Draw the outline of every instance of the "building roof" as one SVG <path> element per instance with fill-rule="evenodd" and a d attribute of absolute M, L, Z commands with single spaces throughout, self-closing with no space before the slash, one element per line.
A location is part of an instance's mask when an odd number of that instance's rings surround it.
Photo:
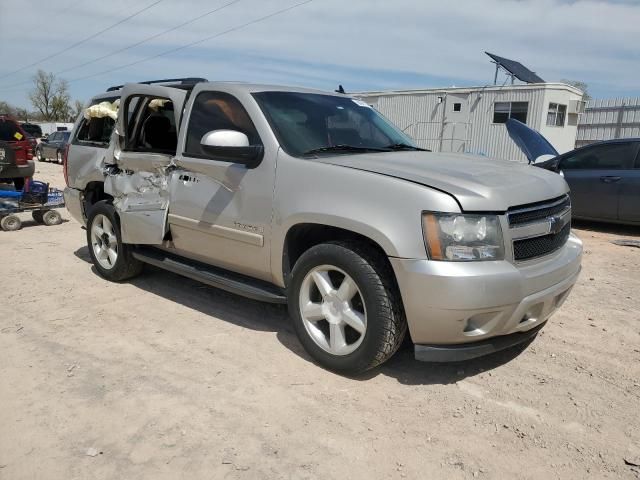
<path fill-rule="evenodd" d="M 463 93 L 486 92 L 497 91 L 501 92 L 523 90 L 538 90 L 542 89 L 559 90 L 565 90 L 582 96 L 582 91 L 575 87 L 564 83 L 558 83 L 544 82 L 540 83 L 519 85 L 490 85 L 484 86 L 454 87 L 418 89 L 389 90 L 383 91 L 374 91 L 350 92 L 350 94 L 360 96 L 406 95 L 421 94 L 454 93 Z"/>

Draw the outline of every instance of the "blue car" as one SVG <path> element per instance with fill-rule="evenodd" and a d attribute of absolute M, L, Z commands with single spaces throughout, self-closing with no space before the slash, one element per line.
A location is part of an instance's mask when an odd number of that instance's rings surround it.
<path fill-rule="evenodd" d="M 563 175 L 570 188 L 573 218 L 629 224 L 640 225 L 640 138 L 617 139 L 594 143 L 560 155 L 542 135 L 516 120 L 510 119 L 506 124 L 512 138 L 534 166 L 553 171 Z"/>

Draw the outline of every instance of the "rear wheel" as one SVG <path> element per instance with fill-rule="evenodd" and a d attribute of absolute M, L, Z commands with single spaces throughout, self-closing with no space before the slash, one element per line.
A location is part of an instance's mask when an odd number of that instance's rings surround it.
<path fill-rule="evenodd" d="M 363 372 L 382 363 L 392 356 L 400 346 L 406 331 L 406 323 L 396 285 L 389 267 L 375 250 L 355 243 L 337 242 L 314 246 L 302 255 L 294 266 L 289 293 L 289 309 L 299 339 L 310 355 L 319 363 L 329 369 L 351 374 Z"/>
<path fill-rule="evenodd" d="M 0 221 L 0 228 L 5 231 L 15 231 L 21 229 L 22 225 L 21 220 L 15 215 L 8 215 L 3 217 Z"/>
<path fill-rule="evenodd" d="M 122 243 L 119 221 L 113 206 L 106 201 L 100 201 L 93 206 L 89 213 L 87 223 L 87 241 L 90 255 L 97 271 L 102 277 L 112 281 L 121 281 L 138 275 L 142 270 L 143 264 L 132 256 L 132 245 Z"/>

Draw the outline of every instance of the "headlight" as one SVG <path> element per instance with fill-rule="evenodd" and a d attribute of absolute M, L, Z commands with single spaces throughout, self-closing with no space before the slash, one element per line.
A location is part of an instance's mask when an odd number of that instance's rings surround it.
<path fill-rule="evenodd" d="M 432 260 L 453 261 L 479 261 L 500 260 L 504 259 L 504 246 L 498 216 L 490 215 L 443 214 L 423 213 L 423 232 L 429 255 Z"/>

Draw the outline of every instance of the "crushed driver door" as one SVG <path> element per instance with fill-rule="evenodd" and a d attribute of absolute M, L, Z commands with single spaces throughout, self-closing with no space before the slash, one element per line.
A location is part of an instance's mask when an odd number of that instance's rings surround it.
<path fill-rule="evenodd" d="M 123 87 L 113 141 L 115 166 L 106 169 L 105 192 L 113 196 L 113 204 L 119 215 L 123 243 L 161 245 L 167 231 L 167 214 L 169 203 L 169 170 L 176 152 L 178 129 L 186 94 L 184 90 L 170 87 L 135 84 L 128 84 Z"/>

